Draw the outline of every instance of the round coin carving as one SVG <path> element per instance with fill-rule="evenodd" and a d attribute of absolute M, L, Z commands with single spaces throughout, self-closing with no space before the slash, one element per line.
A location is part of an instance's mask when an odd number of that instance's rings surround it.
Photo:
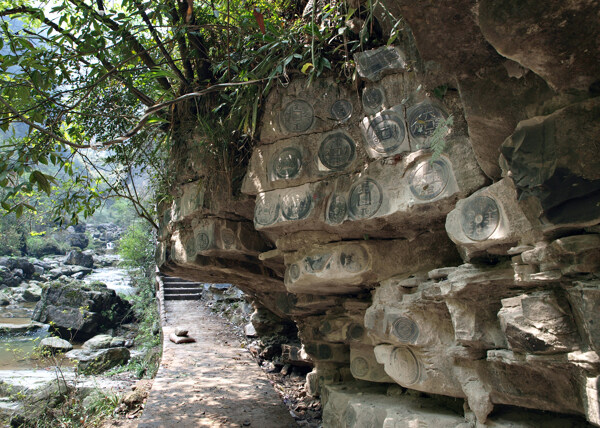
<path fill-rule="evenodd" d="M 359 340 L 363 337 L 364 333 L 364 329 L 363 326 L 357 323 L 352 323 L 348 329 L 347 334 L 348 337 L 353 340 Z"/>
<path fill-rule="evenodd" d="M 318 155 L 322 164 L 329 169 L 337 171 L 345 168 L 353 161 L 355 154 L 355 143 L 350 137 L 343 133 L 339 132 L 330 135 L 323 140 L 320 146 Z"/>
<path fill-rule="evenodd" d="M 347 208 L 346 199 L 341 195 L 333 195 L 330 199 L 329 204 L 327 210 L 327 220 L 331 223 L 338 224 L 342 222 L 346 218 L 347 212 Z"/>
<path fill-rule="evenodd" d="M 396 337 L 399 341 L 414 344 L 419 336 L 419 329 L 416 323 L 411 319 L 406 317 L 400 316 L 393 323 L 392 328 L 392 332 Z"/>
<path fill-rule="evenodd" d="M 226 248 L 232 247 L 234 244 L 235 240 L 235 236 L 233 232 L 229 229 L 225 229 L 221 231 L 221 238 L 223 243 Z"/>
<path fill-rule="evenodd" d="M 287 193 L 282 199 L 282 212 L 284 217 L 288 220 L 299 220 L 305 218 L 309 213 L 311 209 L 311 200 L 310 195 L 302 191 Z"/>
<path fill-rule="evenodd" d="M 282 150 L 274 157 L 272 165 L 276 176 L 282 179 L 289 179 L 297 176 L 302 166 L 302 156 L 299 150 L 293 147 L 289 147 Z"/>
<path fill-rule="evenodd" d="M 347 100 L 338 100 L 333 103 L 331 107 L 331 113 L 333 117 L 339 121 L 343 121 L 348 120 L 351 116 L 353 111 L 353 107 L 351 103 Z"/>
<path fill-rule="evenodd" d="M 446 162 L 440 159 L 433 162 L 428 160 L 420 162 L 413 170 L 409 177 L 410 189 L 414 196 L 421 200 L 432 200 L 443 192 L 447 185 L 449 178 L 449 168 Z"/>
<path fill-rule="evenodd" d="M 370 147 L 377 152 L 383 154 L 390 154 L 397 150 L 401 145 L 405 138 L 405 128 L 402 120 L 396 114 L 387 112 L 383 113 L 371 120 L 366 132 L 367 136 L 367 141 Z"/>
<path fill-rule="evenodd" d="M 204 232 L 200 232 L 196 237 L 196 245 L 197 251 L 203 251 L 208 249 L 210 244 L 210 240 L 208 234 Z"/>
<path fill-rule="evenodd" d="M 292 281 L 296 281 L 299 278 L 300 274 L 300 269 L 298 265 L 296 264 L 292 264 L 289 268 L 289 274 L 290 278 Z"/>
<path fill-rule="evenodd" d="M 384 97 L 382 90 L 378 88 L 366 88 L 363 93 L 363 103 L 365 107 L 374 110 L 378 110 L 383 103 Z"/>
<path fill-rule="evenodd" d="M 358 245 L 355 245 L 344 248 L 340 253 L 340 264 L 345 271 L 352 273 L 357 273 L 363 271 L 367 266 L 369 262 L 369 255 L 366 250 L 362 247 Z"/>
<path fill-rule="evenodd" d="M 500 215 L 498 205 L 492 198 L 484 196 L 477 196 L 467 200 L 462 209 L 461 226 L 463 231 L 468 238 L 474 241 L 482 241 L 488 239 L 494 232 L 499 225 Z"/>
<path fill-rule="evenodd" d="M 417 358 L 409 348 L 401 347 L 393 350 L 390 361 L 390 371 L 394 378 L 396 380 L 402 385 L 411 385 L 419 382 L 421 375 L 421 367 Z"/>
<path fill-rule="evenodd" d="M 409 114 L 408 122 L 409 124 L 409 131 L 412 137 L 417 138 L 426 138 L 432 135 L 438 125 L 439 122 L 445 118 L 444 112 L 439 108 L 430 104 L 423 104 L 415 107 Z"/>
<path fill-rule="evenodd" d="M 354 185 L 350 193 L 349 208 L 350 215 L 354 219 L 364 219 L 369 218 L 376 214 L 380 207 L 383 199 L 383 193 L 378 183 L 371 179 L 367 179 Z"/>
<path fill-rule="evenodd" d="M 307 131 L 312 126 L 314 119 L 314 111 L 311 105 L 304 100 L 296 99 L 287 104 L 282 113 L 282 121 L 286 131 L 295 133 Z"/>
<path fill-rule="evenodd" d="M 362 357 L 357 357 L 352 360 L 350 367 L 352 375 L 358 378 L 364 377 L 368 374 L 369 370 L 369 365 L 366 359 Z"/>
<path fill-rule="evenodd" d="M 257 225 L 266 226 L 273 224 L 277 220 L 279 213 L 279 205 L 273 198 L 269 198 L 265 195 L 261 195 L 257 197 L 255 207 L 255 214 L 254 218 Z"/>

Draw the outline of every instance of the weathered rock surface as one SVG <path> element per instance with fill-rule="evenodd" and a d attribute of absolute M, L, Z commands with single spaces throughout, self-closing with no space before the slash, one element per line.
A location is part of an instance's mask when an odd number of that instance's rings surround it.
<path fill-rule="evenodd" d="M 113 348 L 96 350 L 73 350 L 66 353 L 65 357 L 72 359 L 77 361 L 77 367 L 79 371 L 85 374 L 98 374 L 119 365 L 126 364 L 130 357 L 130 353 L 128 349 L 124 347 L 117 347 Z"/>
<path fill-rule="evenodd" d="M 247 154 L 248 164 L 232 173 L 243 194 L 228 190 L 227 178 L 210 173 L 193 138 L 173 160 L 178 166 L 171 205 L 162 206 L 157 261 L 162 271 L 197 281 L 233 283 L 254 299 L 253 325 L 257 334 L 287 335 L 289 340 L 249 346 L 259 356 L 280 357 L 284 362 L 314 366 L 306 380 L 307 393 L 322 396 L 326 427 L 484 426 L 545 427 L 600 425 L 598 394 L 600 335 L 600 200 L 599 105 L 598 5 L 592 2 L 454 0 L 443 2 L 397 0 L 376 5 L 375 17 L 385 34 L 403 18 L 398 45 L 356 54 L 358 80 L 352 88 L 325 77 L 308 86 L 302 77 L 274 89 L 264 102 L 259 141 Z"/>
<path fill-rule="evenodd" d="M 64 263 L 67 265 L 73 265 L 82 266 L 88 268 L 93 268 L 94 264 L 93 255 L 85 253 L 79 250 L 73 250 L 68 253 Z"/>
<path fill-rule="evenodd" d="M 49 351 L 53 353 L 56 352 L 65 352 L 69 351 L 73 349 L 73 345 L 71 345 L 68 341 L 55 337 L 48 337 L 41 340 L 39 344 L 39 348 L 43 351 Z"/>
<path fill-rule="evenodd" d="M 106 330 L 126 321 L 131 316 L 129 303 L 123 300 L 112 290 L 108 289 L 104 286 L 91 286 L 79 283 L 62 284 L 58 282 L 52 282 L 44 289 L 41 299 L 37 304 L 32 317 L 33 320 L 45 323 L 52 323 L 52 328 L 63 338 L 80 340 L 89 338 L 102 331 Z"/>

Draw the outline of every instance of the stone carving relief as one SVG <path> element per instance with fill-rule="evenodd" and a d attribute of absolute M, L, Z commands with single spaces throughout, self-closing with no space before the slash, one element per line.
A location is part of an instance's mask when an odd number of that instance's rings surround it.
<path fill-rule="evenodd" d="M 355 143 L 349 136 L 341 132 L 336 132 L 327 136 L 321 143 L 318 154 L 318 158 L 323 165 L 330 170 L 335 171 L 339 171 L 343 170 L 353 162 L 356 154 Z"/>
<path fill-rule="evenodd" d="M 359 53 L 354 56 L 357 65 L 357 69 L 360 76 L 372 81 L 380 80 L 384 73 L 404 69 L 406 64 L 402 54 L 400 50 L 394 47 L 383 47 L 378 49 Z"/>
<path fill-rule="evenodd" d="M 374 116 L 364 118 L 361 124 L 364 137 L 367 144 L 367 148 L 371 157 L 381 157 L 390 156 L 405 151 L 409 150 L 408 143 L 406 137 L 406 131 L 403 118 L 401 114 L 392 109 L 377 114 Z"/>
<path fill-rule="evenodd" d="M 353 107 L 351 102 L 345 99 L 341 99 L 334 102 L 331 106 L 330 110 L 332 117 L 341 122 L 345 122 L 349 120 L 353 113 Z"/>
<path fill-rule="evenodd" d="M 314 118 L 314 111 L 312 106 L 307 102 L 301 99 L 297 99 L 292 101 L 285 106 L 281 115 L 281 121 L 284 128 L 290 133 L 300 133 L 309 130 L 313 124 Z"/>

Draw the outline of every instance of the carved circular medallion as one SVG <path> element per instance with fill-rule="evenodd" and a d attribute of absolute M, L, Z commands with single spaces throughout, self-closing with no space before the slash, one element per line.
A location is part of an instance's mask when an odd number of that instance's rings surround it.
<path fill-rule="evenodd" d="M 342 222 L 346 218 L 347 212 L 347 208 L 346 199 L 341 195 L 332 195 L 329 201 L 327 212 L 327 220 L 331 223 L 338 224 Z"/>
<path fill-rule="evenodd" d="M 347 333 L 347 337 L 353 340 L 359 340 L 363 338 L 364 332 L 365 331 L 363 326 L 357 323 L 354 323 L 349 326 Z"/>
<path fill-rule="evenodd" d="M 282 212 L 284 217 L 288 220 L 299 220 L 305 218 L 309 213 L 311 209 L 311 198 L 309 194 L 303 191 L 298 191 L 296 192 L 289 193 L 282 197 Z"/>
<path fill-rule="evenodd" d="M 325 320 L 321 325 L 318 330 L 320 332 L 323 334 L 327 334 L 331 332 L 332 328 L 331 324 L 329 321 Z"/>
<path fill-rule="evenodd" d="M 417 325 L 414 321 L 409 318 L 401 316 L 397 318 L 394 322 L 392 326 L 392 332 L 396 337 L 399 341 L 414 344 L 419 336 L 419 329 Z"/>
<path fill-rule="evenodd" d="M 223 244 L 226 248 L 229 248 L 233 246 L 235 242 L 235 235 L 233 231 L 229 229 L 224 229 L 222 230 L 221 231 L 221 237 Z"/>
<path fill-rule="evenodd" d="M 367 136 L 367 141 L 370 147 L 377 152 L 383 154 L 387 154 L 392 153 L 400 147 L 405 138 L 405 128 L 402 119 L 396 114 L 392 112 L 384 112 L 371 120 L 366 132 Z"/>
<path fill-rule="evenodd" d="M 293 178 L 297 176 L 302 166 L 302 157 L 301 153 L 297 148 L 291 147 L 286 147 L 277 154 L 275 156 L 272 163 L 275 174 L 278 178 L 285 179 Z"/>
<path fill-rule="evenodd" d="M 463 231 L 468 238 L 475 241 L 481 241 L 485 240 L 491 236 L 499 225 L 500 216 L 499 209 L 496 203 L 492 198 L 484 196 L 478 196 L 466 200 L 462 210 L 461 226 Z"/>
<path fill-rule="evenodd" d="M 373 110 L 379 110 L 383 103 L 384 99 L 384 95 L 381 89 L 373 87 L 367 88 L 363 91 L 363 95 L 362 97 L 363 101 L 363 105 L 367 108 Z"/>
<path fill-rule="evenodd" d="M 282 121 L 285 128 L 288 132 L 298 133 L 299 132 L 303 132 L 307 130 L 312 126 L 314 118 L 314 111 L 311 105 L 304 100 L 296 99 L 287 104 L 282 113 Z"/>
<path fill-rule="evenodd" d="M 254 214 L 255 223 L 259 225 L 266 226 L 273 224 L 277 219 L 279 215 L 279 204 L 275 199 L 264 194 L 258 196 L 256 200 L 255 209 L 255 216 Z"/>
<path fill-rule="evenodd" d="M 197 251 L 203 251 L 208 249 L 210 244 L 210 240 L 208 234 L 204 232 L 200 232 L 196 237 L 196 247 Z"/>
<path fill-rule="evenodd" d="M 371 179 L 366 179 L 354 185 L 351 190 L 349 204 L 349 210 L 350 216 L 354 219 L 364 219 L 369 218 L 376 214 L 380 207 L 383 199 L 383 193 L 378 183 Z"/>
<path fill-rule="evenodd" d="M 369 370 L 369 365 L 366 359 L 362 357 L 357 357 L 351 361 L 350 369 L 352 374 L 355 378 L 360 378 L 364 377 L 368 374 Z"/>
<path fill-rule="evenodd" d="M 402 386 L 415 384 L 420 381 L 421 375 L 421 367 L 417 358 L 409 348 L 403 347 L 393 349 L 390 359 L 390 373 L 395 380 L 399 382 Z"/>
<path fill-rule="evenodd" d="M 326 137 L 322 142 L 320 146 L 318 155 L 322 164 L 329 169 L 337 171 L 345 168 L 353 161 L 355 154 L 355 143 L 350 137 L 343 133 L 337 132 Z"/>
<path fill-rule="evenodd" d="M 330 110 L 333 117 L 339 121 L 343 121 L 348 120 L 351 116 L 353 112 L 353 108 L 352 103 L 347 100 L 341 99 L 343 100 L 338 100 L 333 103 Z"/>
<path fill-rule="evenodd" d="M 414 196 L 422 200 L 432 200 L 443 192 L 447 185 L 449 178 L 449 168 L 447 164 L 443 159 L 432 162 L 428 160 L 421 162 L 414 167 L 409 177 L 410 189 Z"/>
<path fill-rule="evenodd" d="M 432 135 L 436 128 L 439 122 L 445 118 L 444 112 L 439 108 L 426 102 L 426 104 L 415 106 L 409 113 L 408 122 L 410 135 L 415 138 L 426 138 Z"/>
<path fill-rule="evenodd" d="M 344 248 L 340 253 L 340 263 L 343 269 L 351 273 L 355 273 L 365 270 L 369 262 L 369 255 L 366 250 L 362 247 L 358 245 L 353 245 Z"/>
<path fill-rule="evenodd" d="M 300 269 L 298 265 L 296 264 L 291 264 L 289 268 L 289 276 L 292 281 L 296 281 L 299 278 L 300 274 Z"/>
<path fill-rule="evenodd" d="M 312 273 L 320 272 L 326 268 L 328 263 L 331 258 L 331 253 L 323 253 L 321 254 L 317 254 L 310 256 L 306 256 L 304 259 L 304 266 L 306 271 Z"/>

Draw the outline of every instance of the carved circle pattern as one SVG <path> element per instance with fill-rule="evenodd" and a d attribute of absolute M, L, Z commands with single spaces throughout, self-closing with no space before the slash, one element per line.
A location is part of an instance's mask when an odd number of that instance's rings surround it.
<path fill-rule="evenodd" d="M 396 114 L 392 112 L 385 112 L 371 120 L 366 132 L 367 136 L 367 141 L 370 147 L 377 152 L 383 154 L 388 154 L 392 153 L 400 147 L 405 138 L 405 127 L 401 118 Z"/>
<path fill-rule="evenodd" d="M 402 385 L 412 385 L 420 381 L 421 375 L 421 367 L 417 358 L 409 348 L 403 347 L 396 348 L 392 351 L 390 363 L 390 372 L 397 381 Z"/>
<path fill-rule="evenodd" d="M 292 132 L 294 133 L 307 131 L 312 126 L 314 119 L 314 111 L 311 105 L 304 100 L 296 99 L 287 104 L 282 113 L 282 121 L 285 128 L 288 132 Z"/>
<path fill-rule="evenodd" d="M 280 151 L 274 158 L 272 163 L 275 174 L 278 178 L 285 179 L 295 178 L 299 174 L 302 164 L 302 157 L 301 153 L 297 148 L 291 147 L 287 147 Z"/>
<path fill-rule="evenodd" d="M 443 192 L 448 183 L 449 177 L 449 168 L 445 160 L 441 159 L 433 162 L 433 163 L 428 160 L 421 162 L 415 166 L 409 178 L 411 192 L 419 199 L 424 200 L 432 200 Z"/>
<path fill-rule="evenodd" d="M 362 247 L 358 245 L 347 247 L 343 249 L 340 253 L 340 263 L 343 269 L 351 273 L 356 273 L 364 270 L 367 266 L 369 262 L 369 256 L 366 250 Z"/>
<path fill-rule="evenodd" d="M 342 222 L 346 218 L 347 212 L 347 208 L 346 199 L 341 195 L 332 195 L 330 199 L 329 204 L 327 210 L 327 218 L 330 223 L 338 224 Z"/>
<path fill-rule="evenodd" d="M 291 264 L 289 268 L 289 275 L 291 280 L 292 278 L 292 281 L 296 281 L 299 278 L 300 274 L 300 269 L 298 265 L 296 264 Z"/>
<path fill-rule="evenodd" d="M 234 232 L 229 229 L 223 229 L 221 232 L 221 238 L 225 247 L 228 248 L 233 246 L 235 242 L 235 236 Z"/>
<path fill-rule="evenodd" d="M 282 212 L 284 217 L 289 220 L 299 220 L 305 218 L 309 213 L 311 209 L 311 198 L 309 194 L 302 191 L 295 192 L 286 194 L 282 199 Z"/>
<path fill-rule="evenodd" d="M 414 344 L 418 338 L 419 334 L 419 330 L 418 326 L 414 321 L 409 318 L 401 316 L 397 318 L 394 322 L 392 326 L 392 332 L 396 337 L 396 338 L 402 342 Z"/>
<path fill-rule="evenodd" d="M 381 89 L 372 87 L 373 88 L 366 88 L 363 93 L 363 102 L 364 106 L 370 109 L 375 110 L 379 109 L 383 103 L 384 97 L 383 93 Z"/>
<path fill-rule="evenodd" d="M 329 169 L 337 171 L 345 168 L 353 161 L 355 154 L 355 144 L 353 140 L 345 134 L 340 132 L 337 132 L 326 137 L 322 142 L 320 146 L 318 155 L 322 164 Z"/>
<path fill-rule="evenodd" d="M 359 340 L 363 337 L 364 333 L 364 327 L 358 323 L 354 323 L 349 326 L 347 334 L 348 338 L 352 339 L 353 340 Z"/>
<path fill-rule="evenodd" d="M 197 251 L 203 251 L 208 249 L 210 244 L 210 240 L 208 234 L 204 232 L 200 232 L 196 237 L 196 245 Z"/>
<path fill-rule="evenodd" d="M 349 208 L 350 214 L 354 219 L 364 219 L 372 217 L 380 208 L 383 198 L 383 193 L 379 185 L 375 180 L 367 179 L 354 185 L 350 194 Z"/>
<path fill-rule="evenodd" d="M 353 112 L 353 107 L 351 103 L 347 100 L 341 99 L 343 100 L 338 100 L 333 103 L 331 107 L 331 113 L 334 118 L 340 121 L 344 121 L 350 118 Z"/>
<path fill-rule="evenodd" d="M 484 196 L 478 196 L 466 200 L 462 210 L 461 226 L 463 231 L 468 238 L 475 241 L 482 241 L 488 239 L 494 232 L 498 226 L 500 218 L 499 210 L 497 204 L 492 198 Z"/>
<path fill-rule="evenodd" d="M 369 365 L 366 359 L 362 357 L 357 357 L 352 360 L 350 367 L 352 375 L 357 378 L 361 378 L 366 376 L 369 371 Z"/>
<path fill-rule="evenodd" d="M 440 121 L 444 119 L 445 115 L 441 109 L 431 104 L 423 104 L 416 107 L 410 112 L 408 120 L 410 135 L 415 138 L 426 138 L 432 135 Z"/>
<path fill-rule="evenodd" d="M 269 198 L 265 195 L 261 195 L 257 197 L 255 208 L 255 220 L 256 224 L 264 226 L 268 226 L 276 221 L 279 214 L 279 204 L 271 198 Z"/>

